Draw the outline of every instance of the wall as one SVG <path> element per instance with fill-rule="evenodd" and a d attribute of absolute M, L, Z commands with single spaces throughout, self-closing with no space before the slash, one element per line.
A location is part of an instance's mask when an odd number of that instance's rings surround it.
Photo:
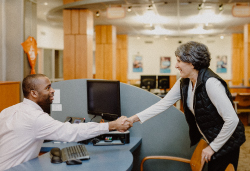
<path fill-rule="evenodd" d="M 171 73 L 166 75 L 179 75 L 179 71 L 175 69 L 175 64 L 176 62 L 175 57 L 175 53 L 176 48 L 180 45 L 179 41 L 183 41 L 181 42 L 184 43 L 191 40 L 196 41 L 203 43 L 207 45 L 210 51 L 212 58 L 210 68 L 214 71 L 216 71 L 216 57 L 219 55 L 227 55 L 228 59 L 228 64 L 227 73 L 217 74 L 226 80 L 230 80 L 232 77 L 231 61 L 232 53 L 232 39 L 231 35 L 225 35 L 224 39 L 220 39 L 219 35 L 218 37 L 199 38 L 168 38 L 166 41 L 164 38 L 142 37 L 138 40 L 137 37 L 129 36 L 128 39 L 128 79 L 140 79 L 140 75 L 144 74 L 155 75 L 164 75 L 160 71 L 159 67 L 160 63 L 160 56 L 171 57 Z M 52 26 L 47 23 L 39 21 L 37 28 L 37 40 L 39 48 L 44 48 L 63 49 L 63 29 L 59 27 Z M 143 63 L 144 67 L 143 72 L 137 72 L 139 73 L 132 72 L 133 57 L 138 54 L 143 56 Z M 153 43 L 145 43 L 145 41 L 151 42 Z M 95 47 L 92 48 L 95 49 Z"/>
<path fill-rule="evenodd" d="M 228 59 L 228 64 L 227 73 L 223 73 L 219 74 L 223 79 L 230 80 L 232 76 L 231 71 L 231 49 L 232 43 L 231 36 L 225 36 L 223 40 L 218 37 L 198 38 L 169 38 L 166 40 L 163 38 L 143 37 L 139 38 L 130 36 L 128 40 L 128 79 L 140 79 L 140 75 L 163 75 L 163 73 L 160 73 L 160 57 L 171 57 L 171 73 L 165 75 L 179 75 L 179 71 L 175 69 L 176 60 L 175 57 L 175 52 L 176 48 L 180 45 L 179 41 L 185 43 L 188 41 L 197 41 L 203 43 L 207 45 L 209 49 L 211 54 L 211 59 L 212 57 L 210 68 L 214 71 L 216 71 L 216 59 L 218 55 L 227 55 Z M 133 59 L 135 55 L 141 55 L 143 58 L 143 72 L 133 72 Z"/>
<path fill-rule="evenodd" d="M 37 46 L 40 48 L 56 49 L 61 50 L 64 48 L 63 29 L 62 27 L 50 25 L 49 23 L 39 20 L 37 26 Z"/>

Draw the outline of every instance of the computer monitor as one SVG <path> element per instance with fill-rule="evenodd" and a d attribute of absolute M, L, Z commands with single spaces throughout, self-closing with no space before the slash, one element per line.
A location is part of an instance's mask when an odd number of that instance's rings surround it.
<path fill-rule="evenodd" d="M 155 89 L 156 87 L 156 76 L 154 75 L 141 75 L 141 82 L 140 87 L 148 90 L 149 92 L 150 90 L 151 89 Z"/>
<path fill-rule="evenodd" d="M 169 78 L 171 77 L 164 75 L 160 76 L 158 76 L 158 89 L 164 89 L 164 93 L 166 94 L 166 89 L 169 89 L 170 87 L 170 80 L 169 82 L 170 79 Z"/>
<path fill-rule="evenodd" d="M 111 121 L 116 119 L 121 116 L 120 97 L 120 83 L 119 81 L 101 80 L 87 80 L 87 102 L 88 114 L 98 115 L 102 116 L 103 119 Z"/>

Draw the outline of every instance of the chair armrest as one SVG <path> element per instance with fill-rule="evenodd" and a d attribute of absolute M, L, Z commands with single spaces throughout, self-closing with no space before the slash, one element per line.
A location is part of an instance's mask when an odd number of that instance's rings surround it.
<path fill-rule="evenodd" d="M 155 159 L 171 160 L 187 163 L 190 163 L 191 160 L 183 158 L 178 157 L 166 156 L 146 156 L 148 157 L 144 157 L 141 163 L 140 170 L 143 171 L 143 165 L 146 160 Z"/>

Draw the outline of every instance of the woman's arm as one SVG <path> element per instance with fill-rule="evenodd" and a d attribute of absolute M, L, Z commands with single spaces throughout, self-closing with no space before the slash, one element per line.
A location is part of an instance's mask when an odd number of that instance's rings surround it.
<path fill-rule="evenodd" d="M 158 102 L 146 109 L 141 112 L 138 113 L 134 115 L 129 118 L 133 123 L 136 122 L 140 121 L 142 123 L 155 116 L 166 110 L 171 106 L 177 101 L 181 98 L 180 91 L 180 79 L 178 79 L 174 85 L 164 98 L 162 99 Z"/>
<path fill-rule="evenodd" d="M 209 97 L 212 102 L 216 108 L 218 112 L 225 122 L 220 132 L 213 142 L 210 143 L 211 148 L 216 152 L 224 145 L 233 133 L 239 121 L 239 120 L 230 100 L 226 94 L 225 88 L 219 80 L 215 78 L 209 78 L 206 83 L 206 90 Z"/>

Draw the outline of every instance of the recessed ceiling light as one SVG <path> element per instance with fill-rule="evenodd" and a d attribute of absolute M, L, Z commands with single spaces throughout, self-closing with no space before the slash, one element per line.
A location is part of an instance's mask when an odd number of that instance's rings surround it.
<path fill-rule="evenodd" d="M 132 10 L 132 6 L 129 6 L 127 10 L 129 12 L 133 11 Z"/>
<path fill-rule="evenodd" d="M 222 11 L 223 9 L 223 4 L 219 5 L 219 10 Z"/>
<path fill-rule="evenodd" d="M 44 2 L 44 5 L 48 5 L 48 3 L 46 2 Z"/>
<path fill-rule="evenodd" d="M 99 11 L 96 12 L 96 17 L 99 17 L 100 15 Z"/>

